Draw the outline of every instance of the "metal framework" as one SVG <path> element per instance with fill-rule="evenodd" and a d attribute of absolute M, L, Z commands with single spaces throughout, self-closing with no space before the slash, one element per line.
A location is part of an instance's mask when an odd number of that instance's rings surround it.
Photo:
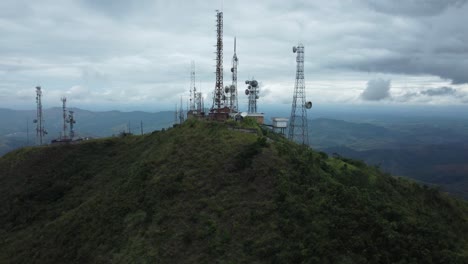
<path fill-rule="evenodd" d="M 306 101 L 305 87 L 304 74 L 304 46 L 299 43 L 297 47 L 293 47 L 293 52 L 297 53 L 296 60 L 297 64 L 296 71 L 296 77 L 293 98 L 289 129 L 288 134 L 289 139 L 305 145 L 309 145 L 308 136 L 307 109 L 311 107 L 311 103 Z"/>
<path fill-rule="evenodd" d="M 62 139 L 65 140 L 67 139 L 67 118 L 66 101 L 67 101 L 66 97 L 61 97 L 62 104 L 63 118 L 63 126 L 62 135 Z"/>
<path fill-rule="evenodd" d="M 217 34 L 216 53 L 216 77 L 215 90 L 213 98 L 213 102 L 212 111 L 217 113 L 223 106 L 224 100 L 225 102 L 225 97 L 223 91 L 223 12 L 217 11 L 216 19 L 217 25 L 216 24 L 217 31 L 216 29 Z"/>
<path fill-rule="evenodd" d="M 233 112 L 238 112 L 238 104 L 237 83 L 237 76 L 238 58 L 236 52 L 236 38 L 234 38 L 234 52 L 232 60 L 232 66 L 231 70 L 232 74 L 232 85 L 230 86 L 229 93 L 229 107 L 232 113 Z"/>
<path fill-rule="evenodd" d="M 245 94 L 248 95 L 248 113 L 257 113 L 257 99 L 259 99 L 259 86 L 257 81 L 255 80 L 248 80 L 245 82 L 248 86 L 249 87 L 245 90 Z"/>
<path fill-rule="evenodd" d="M 42 108 L 42 104 L 41 100 L 42 94 L 41 87 L 37 85 L 36 90 L 36 101 L 37 107 L 36 118 L 33 123 L 36 123 L 36 144 L 38 145 L 42 145 L 44 137 L 47 133 L 47 132 L 44 128 L 44 122 Z"/>
<path fill-rule="evenodd" d="M 193 60 L 191 63 L 191 75 L 190 94 L 190 103 L 189 105 L 190 109 L 188 110 L 194 111 L 196 108 L 196 94 L 197 96 L 195 81 L 195 63 Z"/>
<path fill-rule="evenodd" d="M 182 124 L 184 121 L 184 113 L 183 108 L 182 95 L 180 98 L 180 106 L 178 114 L 179 114 L 178 116 L 179 120 L 179 124 Z"/>
<path fill-rule="evenodd" d="M 74 129 L 74 125 L 76 122 L 76 120 L 74 118 L 74 111 L 70 110 L 69 109 L 68 114 L 69 112 L 68 117 L 67 123 L 69 123 L 70 124 L 69 137 L 71 141 L 74 138 L 75 134 Z"/>

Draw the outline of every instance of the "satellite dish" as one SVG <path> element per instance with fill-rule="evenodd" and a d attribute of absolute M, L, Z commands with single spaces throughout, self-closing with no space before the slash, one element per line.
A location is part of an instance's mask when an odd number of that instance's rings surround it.
<path fill-rule="evenodd" d="M 294 45 L 293 49 L 293 53 L 296 53 L 297 49 Z"/>
<path fill-rule="evenodd" d="M 243 117 L 245 117 L 249 114 L 246 112 L 242 112 L 239 114 Z"/>
<path fill-rule="evenodd" d="M 248 89 L 251 89 L 253 87 L 250 85 L 249 84 Z"/>
<path fill-rule="evenodd" d="M 225 89 L 225 93 L 229 93 L 229 91 L 230 87 L 228 86 L 226 86 Z"/>
<path fill-rule="evenodd" d="M 252 87 L 257 87 L 258 86 L 258 82 L 256 80 L 252 80 L 251 83 Z"/>
<path fill-rule="evenodd" d="M 235 92 L 235 88 L 237 88 L 233 85 L 230 86 L 231 92 Z"/>
<path fill-rule="evenodd" d="M 311 109 L 312 107 L 312 102 L 310 101 L 306 102 L 305 105 L 306 109 Z"/>
<path fill-rule="evenodd" d="M 247 94 L 248 96 L 250 92 L 247 88 L 245 91 L 246 96 Z"/>
<path fill-rule="evenodd" d="M 249 84 L 250 82 L 251 81 L 247 80 L 246 79 L 245 84 Z"/>
<path fill-rule="evenodd" d="M 231 68 L 231 72 L 234 72 L 234 68 Z"/>

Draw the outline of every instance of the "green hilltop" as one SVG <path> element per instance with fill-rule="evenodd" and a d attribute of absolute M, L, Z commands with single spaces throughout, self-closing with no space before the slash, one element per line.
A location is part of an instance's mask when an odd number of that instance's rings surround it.
<path fill-rule="evenodd" d="M 75 144 L 18 149 L 0 158 L 0 263 L 326 263 L 468 263 L 468 207 L 465 201 L 454 199 L 435 189 L 385 174 L 361 162 L 340 157 L 331 157 L 291 142 L 252 123 L 243 125 L 251 130 L 239 130 L 239 125 L 189 120 L 182 125 L 168 130 L 140 136 L 128 136 L 96 140 Z"/>

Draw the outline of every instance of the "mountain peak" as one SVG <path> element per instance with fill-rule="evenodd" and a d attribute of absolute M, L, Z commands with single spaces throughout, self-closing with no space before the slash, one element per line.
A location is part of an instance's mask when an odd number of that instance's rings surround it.
<path fill-rule="evenodd" d="M 278 135 L 252 124 L 241 131 L 236 123 L 225 124 L 193 120 L 189 120 L 178 127 L 141 136 L 130 136 L 94 140 L 80 144 L 19 149 L 0 158 L 0 201 L 2 205 L 0 213 L 0 262 L 18 263 L 33 260 L 39 262 L 78 262 L 82 263 L 121 262 L 195 263 L 204 262 L 260 262 L 295 263 L 300 262 L 323 263 L 363 262 L 388 263 L 403 261 L 462 263 L 467 260 L 467 207 L 465 202 L 451 198 L 440 192 L 400 178 L 395 178 L 361 162 L 339 157 L 331 157 L 291 142 Z"/>

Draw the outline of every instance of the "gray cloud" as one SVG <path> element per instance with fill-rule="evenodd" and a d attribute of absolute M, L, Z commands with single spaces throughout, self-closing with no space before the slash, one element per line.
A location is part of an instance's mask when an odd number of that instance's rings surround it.
<path fill-rule="evenodd" d="M 371 8 L 379 12 L 384 13 L 395 15 L 416 16 L 432 16 L 437 15 L 443 12 L 448 8 L 452 6 L 459 7 L 465 4 L 467 0 L 413 0 L 399 1 L 377 0 L 368 0 L 367 3 Z"/>
<path fill-rule="evenodd" d="M 456 94 L 457 90 L 450 87 L 440 87 L 438 88 L 434 88 L 421 91 L 420 93 L 424 95 L 431 96 L 441 96 L 452 95 Z"/>
<path fill-rule="evenodd" d="M 59 2 L 52 0 L 35 1 L 19 0 L 2 0 L 0 4 L 0 86 L 11 91 L 1 95 L 12 105 L 22 98 L 11 90 L 22 89 L 32 94 L 32 107 L 34 103 L 34 86 L 40 83 L 51 96 L 69 92 L 70 87 L 85 87 L 93 97 L 88 99 L 90 103 L 109 100 L 124 104 L 133 100 L 135 104 L 155 105 L 154 98 L 176 103 L 181 93 L 188 94 L 190 61 L 195 60 L 197 68 L 197 81 L 202 81 L 204 93 L 211 94 L 214 84 L 214 10 L 222 8 L 219 0 L 169 1 L 158 0 L 124 1 L 63 0 Z M 384 73 L 396 83 L 404 75 L 431 80 L 436 76 L 449 81 L 459 90 L 458 84 L 468 83 L 468 51 L 466 44 L 468 40 L 468 8 L 464 1 L 399 1 L 351 1 L 333 0 L 325 1 L 240 0 L 224 2 L 224 54 L 225 82 L 230 82 L 229 71 L 232 53 L 233 38 L 237 35 L 237 52 L 239 59 L 239 81 L 254 76 L 272 92 L 261 97 L 270 102 L 281 100 L 278 95 L 290 98 L 295 76 L 295 56 L 290 49 L 300 41 L 305 45 L 305 78 L 308 83 L 319 79 L 328 82 L 330 87 L 355 87 L 339 89 L 318 89 L 314 95 L 325 101 L 336 102 L 337 98 L 357 98 L 358 85 L 342 83 L 348 80 L 360 82 L 370 79 L 368 73 Z M 449 85 L 444 82 L 425 87 Z M 86 93 L 69 94 L 83 97 Z M 260 14 L 263 19 L 254 19 Z M 307 85 L 308 90 L 315 85 Z"/>
<path fill-rule="evenodd" d="M 380 79 L 375 79 L 367 81 L 367 86 L 365 90 L 361 93 L 361 98 L 367 101 L 377 101 L 385 99 L 390 97 L 390 93 L 389 93 L 391 86 L 391 81 L 382 79 L 378 78 Z"/>

